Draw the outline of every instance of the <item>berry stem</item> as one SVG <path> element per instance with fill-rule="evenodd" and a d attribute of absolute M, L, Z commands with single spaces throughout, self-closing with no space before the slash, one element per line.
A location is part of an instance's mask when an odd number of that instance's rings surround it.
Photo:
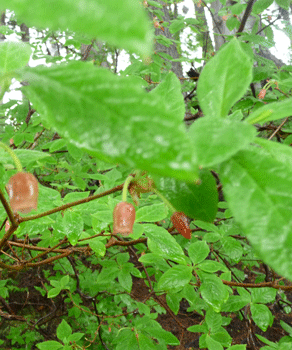
<path fill-rule="evenodd" d="M 21 163 L 19 159 L 16 155 L 14 151 L 8 146 L 4 143 L 0 141 L 0 147 L 4 148 L 9 154 L 12 158 L 14 162 L 18 172 L 22 172 L 23 169 Z"/>
<path fill-rule="evenodd" d="M 161 193 L 155 188 L 153 188 L 153 192 L 159 197 L 161 198 L 161 199 L 165 204 L 172 212 L 176 212 L 176 210 L 168 200 L 164 197 L 162 193 Z"/>
<path fill-rule="evenodd" d="M 122 201 L 125 202 L 127 201 L 127 195 L 128 187 L 130 183 L 133 179 L 134 177 L 131 175 L 129 175 L 126 179 L 124 183 L 122 194 Z"/>

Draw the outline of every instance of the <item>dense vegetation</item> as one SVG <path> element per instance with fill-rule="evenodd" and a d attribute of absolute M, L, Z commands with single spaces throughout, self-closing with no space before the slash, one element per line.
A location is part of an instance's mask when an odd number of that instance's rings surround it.
<path fill-rule="evenodd" d="M 292 251 L 292 180 L 291 65 L 276 66 L 273 60 L 264 57 L 261 48 L 274 46 L 272 27 L 276 21 L 265 12 L 271 1 L 219 3 L 222 8 L 217 12 L 205 1 L 196 2 L 196 18 L 179 15 L 177 1 L 100 0 L 92 1 L 73 0 L 36 1 L 0 0 L 2 10 L 0 54 L 1 136 L 0 163 L 1 184 L 0 283 L 0 349 L 100 349 L 131 350 L 199 348 L 213 350 L 275 349 L 288 350 L 292 345 L 291 309 Z M 230 33 L 217 36 L 225 42 L 215 50 L 209 36 L 203 6 L 211 12 L 213 20 L 220 16 L 221 22 Z M 121 55 L 126 55 L 131 63 L 122 70 L 117 69 Z M 283 11 L 289 11 L 289 1 L 276 1 Z M 7 100 L 5 93 L 13 90 L 14 96 Z M 191 58 L 190 52 L 198 52 L 198 58 Z M 182 64 L 189 65 L 187 76 Z M 249 18 L 255 22 L 248 28 Z"/>

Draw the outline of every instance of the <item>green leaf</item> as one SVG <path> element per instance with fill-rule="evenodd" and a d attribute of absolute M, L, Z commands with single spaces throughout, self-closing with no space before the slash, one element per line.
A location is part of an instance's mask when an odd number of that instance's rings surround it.
<path fill-rule="evenodd" d="M 206 65 L 200 75 L 197 87 L 197 93 L 200 106 L 204 114 L 208 117 L 226 117 L 230 109 L 245 93 L 252 79 L 252 70 L 253 64 L 250 58 L 245 52 L 243 48 L 243 44 L 239 43 L 237 39 L 234 39 L 221 49 Z"/>
<path fill-rule="evenodd" d="M 291 260 L 292 252 L 292 238 L 291 234 L 292 226 L 291 218 L 292 198 L 291 190 L 292 186 L 292 177 L 286 175 L 291 173 L 290 166 L 281 162 L 274 157 L 268 155 L 259 148 L 251 147 L 249 150 L 241 151 L 229 161 L 220 166 L 220 178 L 224 187 L 224 194 L 228 202 L 229 207 L 235 218 L 241 225 L 245 233 L 256 251 L 262 259 L 280 274 L 288 278 L 292 279 L 292 264 Z"/>
<path fill-rule="evenodd" d="M 158 226 L 148 224 L 150 225 L 143 225 L 145 229 L 145 233 L 148 238 L 148 247 L 154 254 L 159 255 L 165 258 L 176 262 L 182 264 L 186 264 L 185 260 L 185 256 L 183 251 L 180 245 L 176 242 L 175 238 L 171 236 L 169 232 L 163 228 Z"/>
<path fill-rule="evenodd" d="M 272 156 L 274 158 L 289 166 L 289 171 L 292 171 L 292 148 L 287 145 L 281 144 L 282 143 L 275 142 L 265 139 L 260 138 L 256 138 L 254 142 L 262 147 L 262 151 L 268 155 Z"/>
<path fill-rule="evenodd" d="M 249 299 L 245 298 L 242 296 L 235 295 L 231 295 L 226 302 L 221 308 L 221 311 L 226 312 L 235 312 L 240 310 L 248 304 L 250 303 L 250 297 Z"/>
<path fill-rule="evenodd" d="M 61 323 L 59 325 L 57 329 L 57 335 L 58 339 L 63 340 L 68 339 L 71 334 L 72 334 L 72 330 L 69 324 L 63 319 Z"/>
<path fill-rule="evenodd" d="M 37 349 L 44 350 L 55 350 L 63 348 L 63 345 L 61 343 L 54 341 L 45 341 L 47 342 L 43 342 L 36 345 L 39 348 Z"/>
<path fill-rule="evenodd" d="M 162 255 L 151 253 L 146 253 L 148 254 L 143 254 L 138 260 L 144 264 L 148 264 L 155 265 L 159 266 L 161 262 L 162 263 L 164 262 L 166 264 L 165 267 L 168 266 L 164 259 L 160 256 Z"/>
<path fill-rule="evenodd" d="M 116 264 L 111 265 L 109 266 L 103 267 L 102 271 L 100 273 L 97 278 L 96 282 L 102 284 L 112 283 L 112 282 L 118 275 L 120 270 L 117 266 Z"/>
<path fill-rule="evenodd" d="M 228 332 L 223 328 L 221 328 L 220 331 L 217 332 L 212 334 L 212 338 L 216 341 L 218 342 L 225 347 L 227 347 L 231 345 L 232 339 Z"/>
<path fill-rule="evenodd" d="M 260 303 L 264 304 L 271 303 L 275 301 L 276 293 L 277 295 L 277 290 L 273 288 L 264 287 L 262 288 L 255 288 L 251 290 L 251 294 L 252 302 L 255 303 Z"/>
<path fill-rule="evenodd" d="M 199 324 L 188 327 L 187 329 L 189 332 L 202 333 L 208 332 L 208 329 L 205 322 L 203 325 L 201 325 Z"/>
<path fill-rule="evenodd" d="M 275 0 L 278 5 L 282 8 L 287 11 L 289 10 L 290 2 L 289 0 Z"/>
<path fill-rule="evenodd" d="M 67 143 L 65 139 L 58 139 L 53 141 L 48 145 L 47 145 L 49 148 L 50 152 L 54 152 L 59 150 L 66 146 Z"/>
<path fill-rule="evenodd" d="M 142 333 L 139 333 L 137 337 L 138 342 L 139 346 L 139 350 L 156 350 L 157 348 L 156 346 L 151 339 Z"/>
<path fill-rule="evenodd" d="M 228 270 L 225 265 L 222 264 L 216 261 L 208 260 L 206 261 L 204 261 L 198 264 L 197 267 L 198 268 L 203 271 L 205 272 L 212 273 L 219 271 L 223 271 L 224 272 L 228 271 Z"/>
<path fill-rule="evenodd" d="M 195 265 L 202 262 L 202 261 L 206 259 L 209 254 L 210 250 L 209 247 L 205 241 L 198 241 L 196 242 L 191 244 L 188 249 L 188 253 L 190 258 Z"/>
<path fill-rule="evenodd" d="M 150 54 L 152 46 L 152 37 L 149 22 L 146 13 L 141 5 L 138 1 L 124 0 L 125 1 L 113 0 L 85 1 L 79 0 L 52 0 L 49 2 L 45 0 L 39 0 L 32 9 L 29 0 L 24 0 L 20 2 L 17 0 L 10 0 L 8 4 L 6 0 L 0 0 L 0 8 L 12 10 L 16 13 L 19 22 L 24 21 L 28 27 L 34 26 L 44 29 L 48 27 L 52 30 L 71 31 L 86 35 L 91 38 L 97 37 L 113 45 L 146 55 Z"/>
<path fill-rule="evenodd" d="M 138 222 L 155 222 L 160 221 L 166 218 L 168 211 L 164 204 L 165 203 L 158 203 L 139 208 L 136 212 L 136 217 L 135 221 Z"/>
<path fill-rule="evenodd" d="M 169 27 L 169 31 L 173 34 L 183 29 L 185 24 L 184 23 L 184 19 L 180 18 L 181 19 L 176 19 L 172 21 Z"/>
<path fill-rule="evenodd" d="M 237 3 L 233 5 L 230 8 L 231 13 L 236 15 L 240 15 L 244 10 L 246 6 L 243 4 Z"/>
<path fill-rule="evenodd" d="M 231 16 L 229 17 L 228 18 L 226 22 L 226 26 L 231 32 L 234 28 L 238 28 L 240 23 L 238 19 L 236 18 L 238 17 Z"/>
<path fill-rule="evenodd" d="M 171 268 L 162 275 L 158 282 L 157 286 L 158 290 L 172 291 L 174 292 L 179 291 L 183 289 L 185 285 L 189 283 L 192 277 L 192 268 L 188 266 L 180 265 L 178 265 Z"/>
<path fill-rule="evenodd" d="M 282 320 L 280 320 L 280 323 L 283 329 L 291 336 L 292 334 L 292 327 L 290 326 Z"/>
<path fill-rule="evenodd" d="M 166 294 L 166 301 L 171 310 L 173 311 L 175 315 L 177 315 L 180 307 L 180 303 L 183 297 L 181 293 L 172 293 L 170 292 Z"/>
<path fill-rule="evenodd" d="M 224 350 L 223 346 L 218 342 L 212 338 L 212 337 L 207 334 L 206 337 L 206 343 L 208 347 L 208 350 Z"/>
<path fill-rule="evenodd" d="M 147 93 L 135 77 L 120 77 L 107 70 L 94 67 L 91 63 L 79 62 L 71 62 L 50 67 L 43 67 L 25 68 L 22 72 L 22 78 L 30 83 L 24 89 L 27 95 L 43 118 L 63 136 L 76 146 L 110 163 L 122 163 L 138 169 L 146 170 L 165 176 L 170 176 L 189 181 L 193 181 L 198 178 L 196 160 L 191 150 L 191 145 L 182 122 L 184 115 L 184 103 L 180 83 L 173 73 L 169 73 L 159 87 Z M 170 91 L 165 96 L 164 85 L 168 86 L 172 84 Z M 61 102 L 56 104 L 56 100 Z"/>
<path fill-rule="evenodd" d="M 159 8 L 161 8 L 162 10 L 163 6 L 163 5 L 155 1 L 147 0 L 147 3 L 151 6 Z"/>
<path fill-rule="evenodd" d="M 222 237 L 221 241 L 220 241 L 222 245 L 222 249 L 225 255 L 230 259 L 237 263 L 239 262 L 241 258 L 243 253 L 243 249 L 240 243 L 240 242 L 232 237 Z"/>
<path fill-rule="evenodd" d="M 227 300 L 229 295 L 226 287 L 222 282 L 219 277 L 213 276 L 211 278 L 211 276 L 204 279 L 202 285 L 200 286 L 200 290 L 202 298 L 217 312 L 220 312 L 222 304 Z"/>
<path fill-rule="evenodd" d="M 211 330 L 212 333 L 214 333 L 220 330 L 222 323 L 222 317 L 220 313 L 216 313 L 213 309 L 208 309 L 206 313 L 205 320 L 208 326 L 209 330 Z"/>
<path fill-rule="evenodd" d="M 84 335 L 84 333 L 77 332 L 72 334 L 68 337 L 68 340 L 73 342 L 74 341 L 76 342 L 81 339 Z"/>
<path fill-rule="evenodd" d="M 135 332 L 131 331 L 132 330 L 127 328 L 121 330 L 116 338 L 114 338 L 114 344 L 117 344 L 116 349 L 119 350 L 124 350 L 128 348 L 135 350 L 139 350 L 137 345 L 137 339 L 135 335 Z"/>
<path fill-rule="evenodd" d="M 226 350 L 246 350 L 246 345 L 234 345 L 230 347 Z"/>
<path fill-rule="evenodd" d="M 92 239 L 88 242 L 91 249 L 95 252 L 97 256 L 104 256 L 106 251 L 106 249 L 105 245 L 99 237 L 97 237 Z"/>
<path fill-rule="evenodd" d="M 185 106 L 183 98 L 181 92 L 181 84 L 180 82 L 174 73 L 169 73 L 159 85 L 154 89 L 150 92 L 150 96 L 153 98 L 157 96 L 161 102 L 167 99 L 164 103 L 165 105 L 166 111 L 171 113 L 172 117 L 178 121 L 182 121 L 181 117 L 184 118 L 185 110 Z"/>
<path fill-rule="evenodd" d="M 151 330 L 150 336 L 152 336 L 152 335 L 161 342 L 161 340 L 168 344 L 172 346 L 176 346 L 180 344 L 180 343 L 176 336 L 171 333 L 166 331 L 162 328 L 159 330 Z M 154 348 L 157 349 L 157 347 Z"/>
<path fill-rule="evenodd" d="M 118 273 L 118 280 L 121 285 L 126 291 L 130 293 L 132 289 L 132 278 L 131 274 L 127 271 L 123 269 Z"/>
<path fill-rule="evenodd" d="M 262 125 L 264 123 L 284 118 L 291 115 L 292 101 L 291 97 L 283 101 L 279 101 L 270 103 L 265 105 L 264 106 L 259 108 L 250 114 L 245 120 L 248 123 L 252 124 L 256 124 L 257 123 Z"/>
<path fill-rule="evenodd" d="M 164 330 L 158 322 L 150 318 L 150 317 L 145 316 L 142 318 L 136 319 L 136 328 L 140 330 L 144 333 L 147 333 L 151 338 L 155 338 L 160 342 L 166 342 L 167 344 L 175 346 L 175 345 L 179 345 L 179 342 L 177 338 L 169 332 Z M 157 349 L 157 347 L 154 348 Z"/>
<path fill-rule="evenodd" d="M 38 207 L 38 211 L 44 211 L 52 209 L 55 207 L 55 203 L 58 203 L 60 206 L 61 198 L 60 194 L 58 191 L 51 188 L 46 187 L 39 184 L 39 188 Z"/>
<path fill-rule="evenodd" d="M 259 338 L 257 339 L 259 339 L 264 343 L 271 346 L 273 350 L 274 349 L 278 349 L 278 347 L 275 343 L 270 341 L 264 337 L 258 334 L 255 335 Z"/>
<path fill-rule="evenodd" d="M 274 1 L 275 0 L 257 0 L 254 4 L 252 8 L 252 12 L 256 14 L 258 14 L 262 12 L 270 6 Z"/>
<path fill-rule="evenodd" d="M 62 277 L 60 281 L 60 284 L 61 288 L 65 288 L 69 282 L 69 275 L 65 275 L 67 276 Z"/>
<path fill-rule="evenodd" d="M 204 221 L 213 222 L 216 216 L 217 211 L 218 197 L 216 186 L 216 181 L 209 171 L 204 170 L 200 170 L 199 174 L 200 178 L 200 183 L 188 182 L 179 181 L 173 178 L 153 176 L 154 181 L 157 188 L 174 207 L 178 211 L 184 212 L 189 217 Z"/>
<path fill-rule="evenodd" d="M 270 326 L 272 326 L 274 317 L 269 309 L 266 305 L 252 303 L 251 306 L 251 312 L 253 320 L 260 329 L 264 332 L 266 332 L 267 328 Z"/>
<path fill-rule="evenodd" d="M 65 211 L 63 219 L 63 231 L 64 233 L 67 237 L 69 241 L 72 245 L 76 245 L 80 236 L 81 236 L 83 230 L 84 224 L 81 216 L 77 213 L 69 209 L 69 210 Z"/>
<path fill-rule="evenodd" d="M 161 328 L 162 329 L 151 329 L 150 334 L 150 336 L 152 336 L 157 339 L 161 342 L 162 341 L 172 346 L 176 346 L 180 344 L 179 340 L 170 332 L 165 330 Z M 158 348 L 156 347 L 155 347 L 155 350 Z"/>
<path fill-rule="evenodd" d="M 53 288 L 48 291 L 48 298 L 53 298 L 57 296 L 61 291 L 63 289 L 60 287 L 56 287 L 58 288 Z"/>
<path fill-rule="evenodd" d="M 204 117 L 197 120 L 192 124 L 189 130 L 189 136 L 192 142 L 194 149 L 194 151 L 197 155 L 199 165 L 203 167 L 209 167 L 226 160 L 235 154 L 240 150 L 247 147 L 254 139 L 256 135 L 256 129 L 247 124 L 248 123 L 227 119 L 217 119 Z"/>
<path fill-rule="evenodd" d="M 9 72 L 13 71 L 19 68 L 23 67 L 28 63 L 30 56 L 32 52 L 30 45 L 24 42 L 7 41 L 3 42 L 3 40 L 0 44 L 0 75 Z"/>
<path fill-rule="evenodd" d="M 50 160 L 51 156 L 50 154 L 34 150 L 18 149 L 14 150 L 14 151 L 17 156 L 20 160 L 23 167 L 26 167 L 34 165 L 43 160 L 43 161 Z M 10 164 L 14 166 L 14 164 L 13 160 L 10 156 L 5 150 L 1 148 L 0 151 L 0 162 L 4 164 Z"/>

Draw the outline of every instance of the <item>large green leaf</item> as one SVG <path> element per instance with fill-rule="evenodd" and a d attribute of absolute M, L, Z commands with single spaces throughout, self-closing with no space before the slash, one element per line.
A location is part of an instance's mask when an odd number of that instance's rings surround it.
<path fill-rule="evenodd" d="M 62 223 L 62 231 L 67 237 L 69 241 L 72 245 L 76 245 L 81 234 L 83 230 L 84 224 L 81 216 L 77 213 L 68 209 L 69 210 L 65 211 Z"/>
<path fill-rule="evenodd" d="M 258 14 L 262 12 L 270 6 L 273 2 L 273 0 L 257 0 L 254 4 L 252 10 L 255 14 Z"/>
<path fill-rule="evenodd" d="M 252 303 L 250 308 L 251 310 L 252 318 L 253 320 L 260 329 L 264 332 L 266 332 L 267 328 L 270 326 L 272 326 L 274 317 L 269 309 L 266 305 Z"/>
<path fill-rule="evenodd" d="M 259 108 L 248 116 L 245 121 L 251 124 L 257 124 L 255 123 L 261 124 L 265 123 L 269 121 L 277 120 L 291 115 L 292 99 L 290 98 L 279 102 L 273 102 L 265 105 Z"/>
<path fill-rule="evenodd" d="M 224 193 L 229 204 L 229 207 L 235 218 L 241 225 L 248 238 L 261 258 L 283 276 L 292 279 L 292 223 L 291 219 L 292 201 L 292 181 L 291 166 L 285 162 L 281 162 L 280 160 L 257 147 L 250 147 L 250 149 L 241 151 L 231 159 L 220 166 L 219 175 L 224 187 Z"/>
<path fill-rule="evenodd" d="M 20 160 L 23 167 L 26 167 L 34 165 L 39 162 L 44 161 L 46 157 L 48 159 L 45 160 L 51 161 L 51 156 L 49 153 L 41 152 L 36 150 L 20 149 L 13 150 L 17 156 Z M 6 168 L 11 167 L 15 168 L 15 166 L 14 162 L 10 155 L 2 148 L 0 148 L 0 162 L 4 164 Z"/>
<path fill-rule="evenodd" d="M 183 289 L 185 285 L 189 283 L 191 279 L 192 275 L 192 268 L 189 266 L 182 265 L 178 265 L 173 267 L 164 273 L 159 280 L 157 286 L 158 290 L 170 291 L 177 292 Z"/>
<path fill-rule="evenodd" d="M 173 236 L 170 235 L 168 231 L 161 227 L 154 225 L 143 225 L 146 235 L 148 238 L 148 246 L 151 251 L 157 255 L 164 257 L 165 259 L 169 259 L 181 264 L 186 264 L 185 260 L 185 256 L 183 251 L 181 247 L 176 241 Z"/>
<path fill-rule="evenodd" d="M 256 143 L 262 147 L 262 152 L 266 152 L 265 153 L 287 165 L 290 169 L 291 172 L 292 170 L 292 148 L 287 145 L 282 144 L 277 142 L 275 142 L 260 138 L 256 138 L 254 143 Z"/>
<path fill-rule="evenodd" d="M 220 243 L 222 244 L 222 252 L 230 259 L 236 262 L 237 263 L 239 262 L 243 254 L 243 250 L 242 246 L 239 241 L 232 237 L 228 236 L 225 236 L 220 239 Z"/>
<path fill-rule="evenodd" d="M 271 303 L 275 301 L 276 293 L 277 295 L 277 290 L 273 288 L 263 287 L 265 288 L 255 288 L 251 290 L 251 294 L 252 302 L 255 303 L 260 303 L 264 304 Z"/>
<path fill-rule="evenodd" d="M 235 295 L 231 295 L 225 304 L 221 307 L 221 311 L 226 312 L 235 312 L 240 310 L 247 305 L 250 301 L 241 296 Z"/>
<path fill-rule="evenodd" d="M 223 346 L 217 341 L 213 339 L 210 335 L 207 334 L 206 337 L 206 343 L 208 347 L 209 350 L 224 350 Z"/>
<path fill-rule="evenodd" d="M 216 313 L 213 309 L 209 308 L 206 313 L 205 320 L 208 326 L 208 329 L 211 330 L 212 333 L 218 332 L 220 330 L 222 323 L 222 317 L 220 313 Z"/>
<path fill-rule="evenodd" d="M 220 312 L 222 304 L 227 300 L 229 296 L 227 288 L 222 282 L 220 278 L 214 275 L 210 275 L 210 277 L 205 277 L 200 287 L 201 296 L 216 312 Z"/>
<path fill-rule="evenodd" d="M 189 130 L 189 136 L 193 145 L 193 149 L 197 156 L 199 165 L 203 167 L 209 167 L 219 163 L 227 159 L 238 152 L 241 149 L 245 148 L 249 143 L 253 141 L 256 135 L 256 129 L 250 125 L 243 122 L 228 119 L 208 118 L 200 118 L 192 124 Z"/>
<path fill-rule="evenodd" d="M 204 241 L 199 241 L 192 243 L 188 248 L 188 254 L 194 265 L 200 263 L 206 259 L 209 254 L 210 250 L 210 249 L 206 242 Z"/>
<path fill-rule="evenodd" d="M 279 6 L 287 11 L 289 10 L 290 2 L 289 0 L 276 0 L 276 2 Z"/>
<path fill-rule="evenodd" d="M 138 208 L 136 211 L 136 216 L 135 221 L 138 222 L 143 222 L 141 221 L 148 222 L 153 222 L 160 221 L 166 218 L 168 210 L 167 209 L 164 204 L 165 203 L 158 203 Z"/>
<path fill-rule="evenodd" d="M 1 75 L 7 72 L 13 71 L 26 65 L 28 62 L 32 51 L 30 46 L 26 43 L 22 42 L 17 42 L 8 41 L 0 43 L 0 73 Z"/>
<path fill-rule="evenodd" d="M 61 323 L 59 325 L 57 329 L 57 337 L 61 340 L 63 340 L 69 337 L 72 333 L 72 329 L 67 322 L 63 319 Z"/>
<path fill-rule="evenodd" d="M 182 106 L 184 104 L 179 81 L 173 73 L 168 74 L 161 87 L 149 93 L 145 92 L 140 83 L 135 77 L 119 77 L 106 70 L 94 67 L 91 63 L 73 62 L 68 64 L 56 66 L 49 68 L 43 67 L 27 68 L 22 72 L 22 78 L 30 83 L 25 88 L 25 92 L 43 118 L 55 128 L 59 134 L 69 139 L 71 143 L 89 152 L 110 162 L 117 162 L 127 164 L 133 167 L 148 170 L 163 176 L 171 176 L 190 181 L 197 179 L 197 170 L 195 156 L 191 154 L 191 146 L 182 121 L 184 115 Z M 163 84 L 173 87 L 168 94 L 164 90 Z M 173 100 L 169 105 L 168 100 Z"/>
<path fill-rule="evenodd" d="M 201 74 L 198 82 L 197 93 L 200 106 L 206 116 L 211 117 L 226 117 L 230 109 L 245 93 L 252 79 L 252 62 L 244 50 L 241 43 L 236 40 L 238 39 L 234 39 L 218 52 L 205 66 Z"/>
<path fill-rule="evenodd" d="M 49 28 L 53 30 L 69 30 L 83 34 L 93 38 L 97 38 L 107 41 L 111 44 L 136 52 L 145 54 L 149 54 L 152 46 L 152 40 L 151 31 L 148 18 L 139 1 L 127 0 L 73 0 L 38 0 L 31 6 L 30 0 L 0 0 L 0 8 L 12 10 L 16 13 L 18 20 L 24 22 L 29 26 L 35 26 L 41 29 Z"/>
<path fill-rule="evenodd" d="M 213 222 L 217 213 L 218 195 L 216 185 L 216 181 L 209 171 L 201 170 L 199 174 L 200 178 L 200 183 L 179 181 L 173 178 L 165 177 L 154 177 L 156 187 L 174 207 L 177 211 L 181 211 L 192 218 L 209 222 Z"/>
<path fill-rule="evenodd" d="M 56 341 L 51 340 L 49 341 L 43 342 L 36 345 L 40 350 L 55 350 L 63 348 L 64 346 L 60 343 Z"/>

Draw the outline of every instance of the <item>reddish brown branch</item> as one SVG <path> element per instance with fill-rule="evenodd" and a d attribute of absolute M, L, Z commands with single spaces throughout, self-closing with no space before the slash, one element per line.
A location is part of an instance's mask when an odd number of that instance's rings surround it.
<path fill-rule="evenodd" d="M 57 212 L 62 211 L 71 207 L 76 206 L 80 204 L 87 203 L 98 198 L 100 198 L 108 195 L 121 190 L 123 189 L 123 184 L 121 184 L 111 189 L 95 195 L 79 200 L 69 203 L 39 214 L 30 216 L 28 217 L 20 217 L 19 219 L 19 223 L 21 223 L 27 221 L 33 220 L 46 216 L 53 214 Z"/>
<path fill-rule="evenodd" d="M 292 290 L 292 286 L 285 286 L 277 284 L 277 282 L 275 281 L 270 282 L 252 283 L 243 283 L 228 281 L 222 280 L 223 284 L 230 286 L 238 287 L 251 288 L 256 288 L 269 287 L 277 289 L 288 290 Z"/>

